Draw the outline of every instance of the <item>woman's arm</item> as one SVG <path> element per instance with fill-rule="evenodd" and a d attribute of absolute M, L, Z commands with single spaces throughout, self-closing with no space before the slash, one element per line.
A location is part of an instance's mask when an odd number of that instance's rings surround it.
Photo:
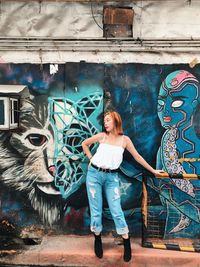
<path fill-rule="evenodd" d="M 105 133 L 101 132 L 102 133 L 99 133 L 89 138 L 85 139 L 82 143 L 82 147 L 84 152 L 88 158 L 89 160 L 93 157 L 92 156 L 91 152 L 89 148 L 90 145 L 98 142 L 103 139 Z"/>
<path fill-rule="evenodd" d="M 131 140 L 128 136 L 125 136 L 126 143 L 126 147 L 125 148 L 127 149 L 137 162 L 141 164 L 142 166 L 155 175 L 160 173 L 161 171 L 153 169 L 145 160 L 137 151 L 134 146 Z"/>

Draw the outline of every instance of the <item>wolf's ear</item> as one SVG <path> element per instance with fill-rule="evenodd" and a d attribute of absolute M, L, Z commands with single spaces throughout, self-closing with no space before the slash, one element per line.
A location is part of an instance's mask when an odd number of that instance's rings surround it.
<path fill-rule="evenodd" d="M 34 106 L 32 102 L 30 100 L 28 101 L 23 101 L 25 100 L 21 101 L 20 113 L 19 114 L 20 116 L 20 120 L 26 118 L 26 117 L 31 115 L 32 113 L 33 115 L 34 110 Z"/>
<path fill-rule="evenodd" d="M 20 113 L 20 119 L 28 119 L 29 116 L 35 117 L 36 115 L 40 120 L 40 122 L 45 123 L 46 119 L 48 116 L 48 97 L 45 95 L 40 95 L 38 96 L 31 96 L 31 98 L 25 99 L 24 98 L 21 102 Z M 31 123 L 30 125 L 32 126 Z"/>
<path fill-rule="evenodd" d="M 87 117 L 88 117 L 97 109 L 102 105 L 103 97 L 103 95 L 101 94 L 91 94 L 93 95 L 88 95 L 88 96 L 81 99 L 76 103 L 77 105 L 77 111 L 80 115 L 82 112 L 81 112 L 83 109 Z"/>

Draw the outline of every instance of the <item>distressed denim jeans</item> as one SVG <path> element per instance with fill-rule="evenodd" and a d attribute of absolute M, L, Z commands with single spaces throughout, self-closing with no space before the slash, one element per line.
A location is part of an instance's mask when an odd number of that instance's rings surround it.
<path fill-rule="evenodd" d="M 90 228 L 92 232 L 102 232 L 102 207 L 103 203 L 102 194 L 102 190 L 104 190 L 107 200 L 111 214 L 115 224 L 116 230 L 119 235 L 127 234 L 129 232 L 128 228 L 121 205 L 118 172 L 111 173 L 99 171 L 91 166 L 89 166 L 88 169 L 86 180 L 87 191 L 89 203 L 91 218 Z"/>

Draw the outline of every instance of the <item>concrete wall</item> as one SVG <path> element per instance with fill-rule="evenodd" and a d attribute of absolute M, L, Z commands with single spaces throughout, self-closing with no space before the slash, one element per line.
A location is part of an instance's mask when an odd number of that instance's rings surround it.
<path fill-rule="evenodd" d="M 140 1 L 57 1 L 1 1 L 0 18 L 0 34 L 1 38 L 0 57 L 2 62 L 11 62 L 20 63 L 24 62 L 41 63 L 53 63 L 78 62 L 83 59 L 88 62 L 101 63 L 126 63 L 130 62 L 147 63 L 189 63 L 195 58 L 199 58 L 199 18 L 200 14 L 199 7 L 199 1 L 175 0 L 162 1 L 156 0 L 154 1 L 142 0 Z M 103 6 L 121 6 L 130 7 L 134 9 L 133 28 L 133 38 L 114 40 L 103 38 Z"/>
<path fill-rule="evenodd" d="M 148 39 L 185 39 L 190 40 L 199 38 L 198 30 L 200 25 L 199 20 L 200 16 L 199 5 L 199 0 L 188 1 L 184 0 L 177 1 L 173 0 L 161 1 L 163 0 L 141 0 L 139 1 L 91 1 L 60 1 L 1 1 L 1 18 L 0 35 L 6 37 L 35 37 L 66 38 L 76 39 L 85 38 L 102 38 L 103 18 L 103 7 L 109 6 L 124 7 L 128 7 L 133 8 L 134 12 L 133 31 L 133 38 Z"/>
<path fill-rule="evenodd" d="M 125 133 L 130 136 L 139 152 L 154 167 L 161 168 L 170 173 L 199 173 L 199 84 L 200 76 L 198 60 L 199 56 L 198 19 L 200 14 L 199 1 L 122 1 L 106 2 L 106 5 L 133 7 L 135 13 L 133 25 L 133 38 L 123 39 L 106 39 L 102 37 L 102 15 L 104 0 L 93 3 L 81 1 L 74 3 L 66 1 L 1 1 L 0 30 L 0 84 L 20 84 L 27 85 L 30 91 L 30 101 L 21 101 L 20 114 L 20 128 L 13 130 L 0 132 L 1 155 L 0 160 L 1 194 L 1 215 L 19 226 L 28 227 L 35 225 L 42 228 L 51 228 L 58 232 L 82 234 L 89 232 L 89 215 L 85 184 L 85 176 L 87 168 L 87 162 L 80 145 L 83 139 L 102 130 L 102 112 L 109 107 L 119 111 L 122 116 Z M 198 200 L 199 182 L 184 182 L 179 180 L 177 182 L 158 184 L 150 183 L 151 208 L 155 211 L 164 225 L 160 234 L 168 238 L 181 237 L 196 238 L 199 234 L 199 205 Z M 132 234 L 141 235 L 141 220 L 142 168 L 126 152 L 120 173 L 120 184 L 123 209 Z M 105 200 L 104 205 L 104 231 L 111 232 L 114 226 Z M 172 222 L 170 215 L 176 214 Z"/>

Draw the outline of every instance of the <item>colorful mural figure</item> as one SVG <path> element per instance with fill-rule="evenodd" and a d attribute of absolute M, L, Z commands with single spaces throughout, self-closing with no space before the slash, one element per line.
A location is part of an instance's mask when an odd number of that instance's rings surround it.
<path fill-rule="evenodd" d="M 200 84 L 196 77 L 189 72 L 184 70 L 179 70 L 170 73 L 162 83 L 159 93 L 158 100 L 158 115 L 162 126 L 166 129 L 162 137 L 161 144 L 157 156 L 157 168 L 162 169 L 171 174 L 182 174 L 187 173 L 200 174 L 200 162 L 199 158 L 200 154 L 200 140 L 195 130 L 194 126 L 195 112 L 200 101 Z M 200 221 L 200 209 L 199 211 L 200 201 L 198 198 L 198 192 L 200 188 L 198 181 L 194 182 L 184 179 L 172 179 L 171 184 L 167 185 L 166 182 L 161 181 L 160 180 L 156 186 L 161 190 L 162 201 L 167 205 L 167 213 L 165 231 L 165 237 L 167 237 L 171 234 L 176 234 L 176 236 L 181 236 L 181 232 L 187 227 L 187 232 L 191 234 L 189 227 L 191 227 L 193 234 L 196 235 L 200 233 L 199 225 Z M 176 214 L 176 221 L 172 220 L 170 216 L 174 217 Z"/>
<path fill-rule="evenodd" d="M 199 173 L 200 171 L 199 153 L 200 151 L 199 147 L 200 141 L 194 129 L 194 117 L 196 109 L 200 101 L 200 85 L 198 80 L 191 73 L 184 71 L 176 71 L 167 76 L 167 77 L 163 82 L 160 88 L 158 99 L 158 114 L 161 124 L 166 130 L 162 138 L 162 147 L 160 147 L 157 158 L 157 165 L 164 168 L 168 173 Z M 189 194 L 193 194 L 193 189 L 187 186 L 185 189 Z M 190 160 L 191 158 L 197 160 Z"/>

